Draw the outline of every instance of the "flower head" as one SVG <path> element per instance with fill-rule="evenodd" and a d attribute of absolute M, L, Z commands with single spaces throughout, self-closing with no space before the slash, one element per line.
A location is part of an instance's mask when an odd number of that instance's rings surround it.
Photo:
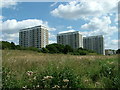
<path fill-rule="evenodd" d="M 67 82 L 66 83 L 70 81 L 67 79 L 63 79 L 63 82 Z"/>
<path fill-rule="evenodd" d="M 50 76 L 46 76 L 45 75 L 44 80 L 52 79 L 54 77 Z"/>
<path fill-rule="evenodd" d="M 36 80 L 36 76 L 32 79 Z"/>
<path fill-rule="evenodd" d="M 25 86 L 21 88 L 25 89 L 28 88 L 26 87 L 28 86 Z"/>
<path fill-rule="evenodd" d="M 33 72 L 31 71 L 27 71 L 27 75 L 30 76 L 34 75 L 33 74 Z"/>
<path fill-rule="evenodd" d="M 53 87 L 51 88 L 60 88 L 60 86 L 56 85 Z"/>
<path fill-rule="evenodd" d="M 36 87 L 39 88 L 41 86 L 37 85 Z"/>

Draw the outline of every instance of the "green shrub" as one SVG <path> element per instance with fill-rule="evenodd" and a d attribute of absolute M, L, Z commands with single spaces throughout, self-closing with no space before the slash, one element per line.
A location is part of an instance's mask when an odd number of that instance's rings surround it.
<path fill-rule="evenodd" d="M 73 48 L 71 46 L 67 45 L 65 45 L 63 53 L 66 54 L 72 52 L 73 52 Z"/>
<path fill-rule="evenodd" d="M 49 51 L 47 48 L 43 48 L 42 47 L 41 52 L 46 53 L 50 52 Z"/>
<path fill-rule="evenodd" d="M 52 44 L 51 45 L 47 45 L 46 47 L 49 51 L 49 53 L 58 53 L 59 52 L 57 48 Z"/>

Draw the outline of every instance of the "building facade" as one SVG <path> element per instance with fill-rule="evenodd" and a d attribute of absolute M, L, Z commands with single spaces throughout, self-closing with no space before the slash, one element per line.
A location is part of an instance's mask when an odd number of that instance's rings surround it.
<path fill-rule="evenodd" d="M 25 47 L 32 47 L 41 48 L 46 46 L 47 44 L 48 46 L 48 29 L 46 27 L 39 25 L 41 26 L 30 27 L 32 28 L 26 28 L 19 31 L 19 45 Z"/>
<path fill-rule="evenodd" d="M 78 48 L 83 47 L 83 40 L 82 36 L 79 31 L 74 31 L 76 32 L 71 32 L 65 33 L 57 34 L 57 43 L 59 44 L 68 45 L 72 47 L 73 48 Z"/>
<path fill-rule="evenodd" d="M 90 50 L 92 50 L 100 54 L 101 54 L 105 55 L 104 44 L 104 39 L 102 35 L 97 35 L 99 36 L 95 36 L 83 37 L 83 48 Z"/>

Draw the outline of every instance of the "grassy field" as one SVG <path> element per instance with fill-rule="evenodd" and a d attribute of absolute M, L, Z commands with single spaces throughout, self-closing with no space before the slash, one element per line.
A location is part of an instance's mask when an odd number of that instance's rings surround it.
<path fill-rule="evenodd" d="M 120 87 L 120 82 L 118 76 L 118 59 L 117 55 L 111 56 L 105 56 L 99 55 L 93 56 L 76 56 L 72 55 L 56 54 L 46 54 L 35 52 L 29 51 L 9 50 L 5 50 L 3 51 L 2 52 L 2 60 L 3 71 L 2 75 L 3 75 L 2 79 L 3 83 L 3 88 L 30 88 L 34 89 L 39 88 L 116 88 Z"/>

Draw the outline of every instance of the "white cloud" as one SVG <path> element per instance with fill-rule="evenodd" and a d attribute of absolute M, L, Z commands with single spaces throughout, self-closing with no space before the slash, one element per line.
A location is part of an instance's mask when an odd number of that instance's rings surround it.
<path fill-rule="evenodd" d="M 0 41 L 4 41 L 13 42 L 17 45 L 19 44 L 18 37 L 19 39 L 19 33 L 16 33 L 10 34 L 5 33 L 1 35 L 3 36 L 0 37 Z"/>
<path fill-rule="evenodd" d="M 90 16 L 98 16 L 106 14 L 111 12 L 112 11 L 116 10 L 117 13 L 117 4 L 118 0 L 110 0 L 112 1 L 108 0 L 75 0 L 77 1 L 72 1 L 64 5 L 65 4 L 61 4 L 57 7 L 59 8 L 57 8 L 52 11 L 51 12 L 52 15 L 57 17 L 69 19 L 75 19 L 86 18 Z"/>
<path fill-rule="evenodd" d="M 119 41 L 120 43 L 120 40 L 118 40 L 114 39 L 113 41 L 112 39 L 113 44 L 117 44 L 116 43 L 118 44 Z"/>
<path fill-rule="evenodd" d="M 77 1 L 72 1 L 68 3 L 64 4 L 60 4 L 58 7 L 51 11 L 51 14 L 56 17 L 62 18 L 75 20 L 82 19 L 87 21 L 87 23 L 85 23 L 85 24 L 81 26 L 81 30 L 84 32 L 81 32 L 83 36 L 91 36 L 100 35 L 104 35 L 105 43 L 105 48 L 118 48 L 117 46 L 117 42 L 111 38 L 110 37 L 115 34 L 116 34 L 118 30 L 117 25 L 117 24 L 113 24 L 113 23 L 111 20 L 113 19 L 109 17 L 113 17 L 113 16 L 115 12 L 116 16 L 115 23 L 118 21 L 117 11 L 118 3 L 119 0 L 110 0 L 112 1 L 108 0 L 75 0 Z M 71 30 L 69 31 L 64 31 L 59 33 L 61 33 L 72 32 L 76 30 Z M 69 29 L 72 27 L 66 27 Z M 114 36 L 115 38 L 117 37 L 115 36 Z M 114 26 L 115 25 L 117 26 Z"/>
<path fill-rule="evenodd" d="M 13 8 L 18 4 L 17 1 L 19 0 L 0 0 L 1 4 L 0 3 L 0 8 Z"/>
<path fill-rule="evenodd" d="M 73 27 L 72 26 L 68 26 L 67 29 L 72 29 Z"/>
<path fill-rule="evenodd" d="M 56 31 L 56 28 L 49 28 L 49 31 Z"/>
<path fill-rule="evenodd" d="M 10 34 L 4 33 L 2 36 L 2 40 L 8 41 L 12 41 L 19 37 L 19 33 Z"/>
<path fill-rule="evenodd" d="M 120 21 L 120 14 L 116 14 L 115 18 L 115 22 L 119 23 L 117 22 Z"/>
<path fill-rule="evenodd" d="M 55 30 L 55 28 L 51 28 L 48 26 L 48 22 L 46 21 L 44 21 L 36 19 L 30 19 L 19 21 L 18 21 L 14 19 L 10 20 L 9 20 L 2 22 L 2 30 L 3 32 L 12 33 L 18 32 L 21 28 L 22 29 L 35 26 L 41 25 L 45 26 L 50 30 Z"/>
<path fill-rule="evenodd" d="M 105 48 L 108 49 L 113 49 L 117 50 L 118 48 L 118 40 L 117 39 L 113 39 L 113 40 L 109 37 L 110 38 L 106 38 L 105 41 L 109 41 L 110 42 L 105 42 Z"/>
<path fill-rule="evenodd" d="M 89 35 L 97 35 L 100 34 L 105 35 L 109 36 L 107 35 L 112 35 L 113 33 L 118 31 L 118 28 L 116 26 L 112 26 L 110 25 L 111 23 L 110 17 L 106 16 L 105 16 L 101 18 L 96 18 L 96 17 L 91 19 L 89 22 L 81 26 L 81 29 L 84 30 L 90 30 L 88 32 L 84 32 L 84 34 Z"/>
<path fill-rule="evenodd" d="M 56 39 L 56 35 L 54 35 L 54 34 L 49 32 L 49 39 Z"/>
<path fill-rule="evenodd" d="M 89 23 L 87 23 L 81 26 L 82 29 L 86 29 L 95 30 L 99 28 L 102 28 L 104 26 L 108 27 L 109 23 L 110 25 L 111 23 L 110 17 L 105 17 L 107 16 L 103 17 L 100 19 L 96 17 L 92 18 Z"/>
<path fill-rule="evenodd" d="M 56 43 L 57 43 L 56 39 L 56 35 L 51 32 L 49 32 L 49 44 Z"/>
<path fill-rule="evenodd" d="M 57 29 L 50 27 L 49 26 L 47 21 L 44 21 L 36 19 L 30 19 L 19 21 L 18 21 L 14 19 L 11 20 L 8 20 L 3 22 L 3 20 L 0 25 L 1 27 L 2 25 L 2 40 L 11 41 L 13 40 L 14 42 L 18 43 L 19 38 L 18 40 L 19 36 L 18 33 L 20 29 L 22 29 L 35 26 L 41 25 L 45 26 L 50 30 L 54 31 Z"/>
<path fill-rule="evenodd" d="M 57 42 L 53 40 L 49 40 L 49 44 L 56 43 L 57 43 Z"/>

